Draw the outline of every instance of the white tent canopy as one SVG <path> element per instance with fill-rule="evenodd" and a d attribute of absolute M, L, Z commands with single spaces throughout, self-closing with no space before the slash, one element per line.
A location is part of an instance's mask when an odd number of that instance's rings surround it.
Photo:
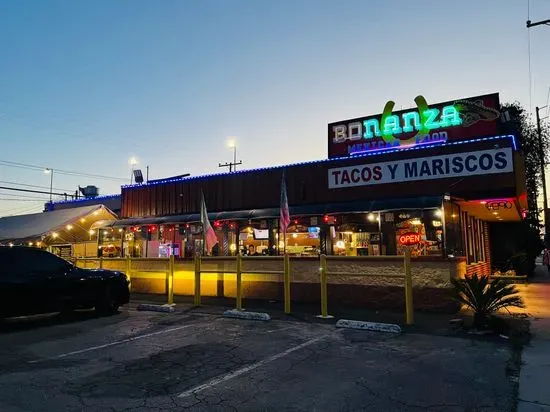
<path fill-rule="evenodd" d="M 87 230 L 94 221 L 102 219 L 116 219 L 116 215 L 102 204 L 82 207 L 58 210 L 47 212 L 5 217 L 0 218 L 0 242 L 15 241 L 23 241 L 29 239 L 38 239 L 52 232 L 64 230 L 68 227 L 73 226 L 83 232 Z M 86 226 L 81 222 L 86 222 Z"/>

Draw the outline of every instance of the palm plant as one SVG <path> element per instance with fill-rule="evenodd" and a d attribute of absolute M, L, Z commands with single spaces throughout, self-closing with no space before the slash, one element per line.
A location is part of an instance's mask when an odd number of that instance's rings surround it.
<path fill-rule="evenodd" d="M 503 280 L 499 279 L 489 282 L 488 276 L 480 276 L 474 274 L 463 279 L 450 279 L 454 287 L 457 300 L 474 311 L 474 327 L 482 326 L 488 320 L 489 316 L 501 309 L 511 307 L 525 308 L 523 300 L 518 294 L 518 290 L 514 285 L 508 284 Z"/>

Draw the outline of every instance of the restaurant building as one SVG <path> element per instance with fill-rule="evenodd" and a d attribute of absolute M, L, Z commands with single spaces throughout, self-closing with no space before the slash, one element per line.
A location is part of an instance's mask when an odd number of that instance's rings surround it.
<path fill-rule="evenodd" d="M 203 238 L 199 212 L 202 192 L 219 242 L 211 254 L 230 256 L 240 252 L 269 256 L 286 253 L 303 259 L 321 254 L 347 256 L 374 256 L 372 264 L 380 270 L 380 261 L 404 254 L 399 239 L 404 232 L 420 233 L 421 241 L 413 250 L 414 262 L 446 267 L 446 286 L 450 277 L 468 273 L 488 274 L 492 271 L 491 246 L 507 239 L 490 239 L 489 226 L 520 221 L 527 208 L 524 164 L 516 133 L 501 114 L 498 93 L 429 105 L 421 95 L 415 99 L 416 109 L 393 111 L 394 102 L 387 102 L 381 114 L 328 124 L 328 159 L 274 167 L 160 181 L 154 183 L 122 187 L 121 220 L 98 223 L 97 228 L 124 228 L 123 254 L 153 257 L 166 256 L 172 253 L 186 260 L 203 251 Z M 291 217 L 285 239 L 279 228 L 281 185 L 284 175 Z"/>

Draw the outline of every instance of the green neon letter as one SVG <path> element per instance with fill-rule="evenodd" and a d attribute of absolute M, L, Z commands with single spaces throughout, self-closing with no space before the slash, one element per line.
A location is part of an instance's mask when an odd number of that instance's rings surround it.
<path fill-rule="evenodd" d="M 462 124 L 462 119 L 460 118 L 460 114 L 456 108 L 452 105 L 443 107 L 441 116 L 440 127 L 458 126 Z"/>
<path fill-rule="evenodd" d="M 368 119 L 363 122 L 363 123 L 365 130 L 363 137 L 367 139 L 373 138 L 375 136 L 380 137 L 381 133 L 379 123 L 377 119 Z"/>
<path fill-rule="evenodd" d="M 435 129 L 440 127 L 439 122 L 435 121 L 439 113 L 439 110 L 434 108 L 435 109 L 430 109 L 426 110 L 423 112 L 424 122 L 424 126 L 428 129 Z"/>
<path fill-rule="evenodd" d="M 392 115 L 387 117 L 386 116 L 385 121 L 383 127 L 383 134 L 386 135 L 390 135 L 402 133 L 402 129 L 400 125 L 400 121 L 398 116 L 396 115 Z"/>
<path fill-rule="evenodd" d="M 404 123 L 403 130 L 403 132 L 412 132 L 415 130 L 413 129 L 419 130 L 421 129 L 420 116 L 418 112 L 407 112 L 402 115 Z"/>

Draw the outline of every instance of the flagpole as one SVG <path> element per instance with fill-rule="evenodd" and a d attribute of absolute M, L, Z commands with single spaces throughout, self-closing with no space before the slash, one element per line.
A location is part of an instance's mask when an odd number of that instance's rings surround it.
<path fill-rule="evenodd" d="M 287 235 L 286 231 L 286 227 L 284 230 L 284 235 L 283 233 L 284 239 L 284 255 L 286 255 L 286 248 L 287 238 L 286 233 Z"/>
<path fill-rule="evenodd" d="M 202 256 L 206 256 L 206 231 L 203 223 L 202 226 L 202 241 L 203 239 L 202 248 Z"/>

